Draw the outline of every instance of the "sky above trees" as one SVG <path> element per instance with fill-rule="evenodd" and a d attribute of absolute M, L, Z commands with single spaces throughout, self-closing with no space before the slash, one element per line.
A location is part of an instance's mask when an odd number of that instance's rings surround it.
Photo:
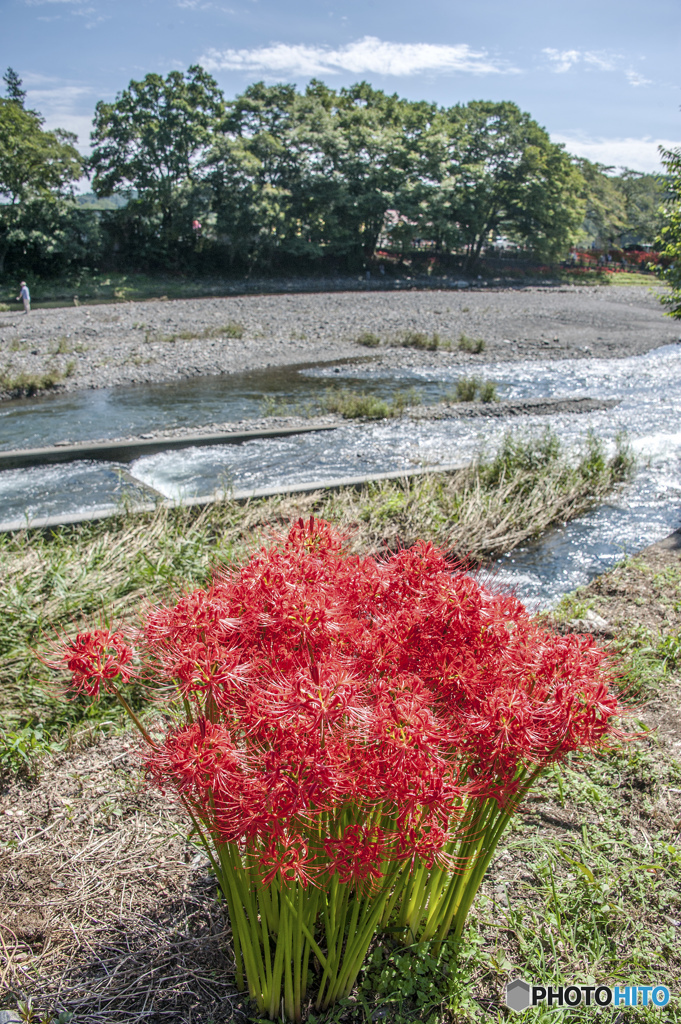
<path fill-rule="evenodd" d="M 678 74 L 678 41 L 681 36 L 681 6 L 677 0 L 660 0 L 650 9 L 637 0 L 618 0 L 618 4 L 594 4 L 592 0 L 573 0 L 567 5 L 540 0 L 428 0 L 426 4 L 403 0 L 31 0 L 3 0 L 0 66 L 16 68 L 28 93 L 27 104 L 45 114 L 47 127 L 61 127 L 78 133 L 81 148 L 86 150 L 96 101 L 111 99 L 130 82 L 150 71 L 162 73 L 200 63 L 213 74 L 229 99 L 253 81 L 305 83 L 316 76 L 335 88 L 362 80 L 388 92 L 447 105 L 476 99 L 511 100 L 527 111 L 572 153 L 603 163 L 649 171 L 661 169 L 656 147 L 681 145 L 681 81 Z"/>

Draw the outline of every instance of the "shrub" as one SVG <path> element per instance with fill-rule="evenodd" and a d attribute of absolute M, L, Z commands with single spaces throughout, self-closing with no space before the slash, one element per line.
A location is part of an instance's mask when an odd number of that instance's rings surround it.
<path fill-rule="evenodd" d="M 537 625 L 513 597 L 491 592 L 449 564 L 443 554 L 423 541 L 382 561 L 345 554 L 342 539 L 325 521 L 299 521 L 282 541 L 255 554 L 243 568 L 218 571 L 210 588 L 185 594 L 174 606 L 149 610 L 142 628 L 131 637 L 102 628 L 63 643 L 53 667 L 67 667 L 77 693 L 115 693 L 146 739 L 145 770 L 157 786 L 176 792 L 212 865 L 231 921 L 238 987 L 246 985 L 260 1013 L 300 1020 L 314 959 L 317 963 L 316 1006 L 322 1010 L 350 993 L 377 928 L 390 929 L 407 943 L 460 937 L 466 916 L 501 836 L 517 806 L 544 770 L 578 747 L 601 748 L 615 734 L 611 720 L 619 710 L 603 653 L 588 636 L 556 636 Z M 129 705 L 125 688 L 135 680 L 143 682 L 167 724 L 153 736 Z"/>

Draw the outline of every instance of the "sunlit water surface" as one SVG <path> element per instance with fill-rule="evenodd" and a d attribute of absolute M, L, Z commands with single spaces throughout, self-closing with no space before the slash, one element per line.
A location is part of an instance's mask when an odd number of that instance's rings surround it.
<path fill-rule="evenodd" d="M 544 607 L 621 558 L 663 537 L 681 524 L 681 344 L 623 360 L 590 359 L 488 364 L 480 375 L 495 382 L 502 399 L 587 396 L 620 400 L 618 407 L 590 414 L 525 417 L 512 423 L 513 429 L 538 434 L 550 426 L 568 447 L 578 449 L 590 429 L 612 447 L 619 432 L 626 432 L 639 461 L 635 479 L 612 495 L 608 503 L 500 559 L 493 568 L 499 581 L 514 586 L 519 596 L 534 607 Z M 133 434 L 174 425 L 189 426 L 261 415 L 263 395 L 304 405 L 330 384 L 349 386 L 387 397 L 397 389 L 414 388 L 426 403 L 435 401 L 449 392 L 464 369 L 387 369 L 364 363 L 277 370 L 197 381 L 71 395 L 0 406 L 0 446 L 5 448 Z M 127 468 L 134 477 L 172 499 L 207 494 L 224 487 L 247 490 L 465 461 L 483 449 L 492 453 L 510 425 L 500 419 L 415 421 L 403 420 L 345 425 L 334 431 L 229 445 L 165 452 L 140 458 Z M 0 473 L 0 520 L 103 509 L 113 504 L 132 487 L 115 464 L 82 463 Z"/>

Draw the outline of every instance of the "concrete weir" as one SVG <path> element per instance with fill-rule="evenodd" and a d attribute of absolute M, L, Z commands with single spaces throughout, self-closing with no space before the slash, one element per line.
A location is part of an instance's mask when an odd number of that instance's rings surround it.
<path fill-rule="evenodd" d="M 137 438 L 120 441 L 98 441 L 70 444 L 62 444 L 40 448 L 0 451 L 0 471 L 84 460 L 107 461 L 132 461 L 142 456 L 169 450 L 175 450 L 191 447 L 242 443 L 250 440 L 274 438 L 336 429 L 334 424 L 317 426 L 283 428 L 256 431 L 209 433 L 197 433 L 171 437 Z"/>
<path fill-rule="evenodd" d="M 353 477 L 347 477 L 296 484 L 261 488 L 251 490 L 217 491 L 208 495 L 196 496 L 179 501 L 163 498 L 154 503 L 140 503 L 129 508 L 131 513 L 152 512 L 160 507 L 171 508 L 202 506 L 226 500 L 245 502 L 252 499 L 288 494 L 308 493 L 319 490 L 331 490 L 349 487 L 360 487 L 372 482 L 403 479 L 426 474 L 455 472 L 465 468 L 469 463 L 457 463 Z M 121 513 L 120 508 L 113 507 L 86 513 L 64 514 L 32 519 L 28 518 L 0 523 L 0 532 L 15 532 L 23 530 L 49 529 L 109 518 Z"/>

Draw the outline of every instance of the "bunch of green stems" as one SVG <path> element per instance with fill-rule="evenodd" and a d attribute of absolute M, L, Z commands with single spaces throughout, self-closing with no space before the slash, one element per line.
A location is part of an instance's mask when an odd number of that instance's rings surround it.
<path fill-rule="evenodd" d="M 448 937 L 460 938 L 469 912 L 501 838 L 519 804 L 542 773 L 543 768 L 530 772 L 521 768 L 514 781 L 517 787 L 506 799 L 498 800 L 493 797 L 469 799 L 456 831 L 456 839 L 446 850 L 447 866 L 427 865 L 421 862 L 414 865 L 396 902 L 391 906 L 392 920 L 384 913 L 379 926 L 401 936 L 407 944 L 432 940 L 443 941 Z"/>
<path fill-rule="evenodd" d="M 428 865 L 418 858 L 408 861 L 386 859 L 381 865 L 381 878 L 363 883 L 341 881 L 338 873 L 326 874 L 307 884 L 283 878 L 281 871 L 266 882 L 264 870 L 234 844 L 220 842 L 189 807 L 194 826 L 208 856 L 225 902 L 232 930 L 238 990 L 247 990 L 260 1011 L 273 1019 L 282 1014 L 289 1020 L 300 1021 L 306 1001 L 311 958 L 318 960 L 320 977 L 314 1006 L 321 1011 L 350 994 L 376 932 L 387 931 L 407 944 L 460 937 L 470 908 L 503 833 L 518 804 L 541 773 L 521 771 L 517 777 L 517 787 L 511 797 L 501 802 L 494 798 L 472 798 L 466 801 L 457 827 L 455 841 L 447 848 L 447 866 Z M 324 861 L 323 836 L 341 835 L 350 824 L 367 823 L 366 808 L 346 807 L 338 816 L 322 815 L 309 836 L 312 863 Z M 374 808 L 369 823 L 387 829 L 396 825 L 394 816 Z"/>
<path fill-rule="evenodd" d="M 307 991 L 311 954 L 317 959 L 321 974 L 315 1004 L 319 1011 L 350 994 L 383 914 L 392 908 L 411 871 L 402 861 L 385 860 L 381 865 L 381 878 L 373 884 L 341 881 L 337 872 L 303 885 L 298 879 L 285 879 L 280 872 L 267 881 L 263 869 L 234 844 L 217 841 L 192 808 L 188 807 L 197 833 L 208 856 L 226 905 L 232 929 L 237 988 L 248 991 L 260 1011 L 275 1019 L 281 1012 L 286 1018 L 300 1022 Z M 316 828 L 310 831 L 310 848 L 320 855 L 310 859 L 323 862 L 323 836 L 342 834 L 349 824 L 365 822 L 367 816 L 348 806 L 331 822 L 327 814 L 321 816 Z M 386 822 L 390 816 L 374 810 L 371 823 Z"/>

